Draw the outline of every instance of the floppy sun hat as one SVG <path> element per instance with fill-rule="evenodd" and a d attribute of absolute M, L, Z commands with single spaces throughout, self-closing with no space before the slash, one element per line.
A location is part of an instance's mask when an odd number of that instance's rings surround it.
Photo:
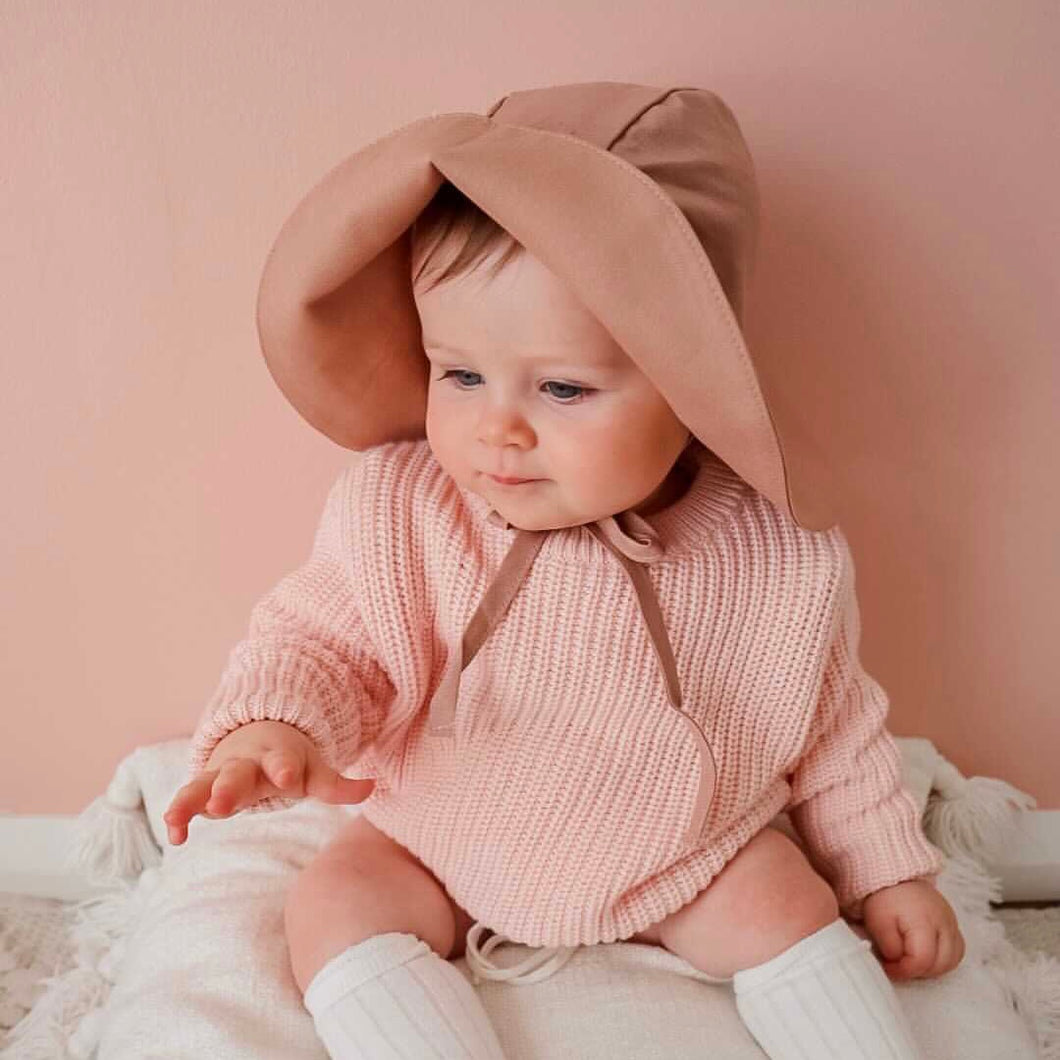
<path fill-rule="evenodd" d="M 486 113 L 434 113 L 392 131 L 345 158 L 312 187 L 284 223 L 266 260 L 258 294 L 257 327 L 267 367 L 287 398 L 310 424 L 346 449 L 361 450 L 390 441 L 424 438 L 429 372 L 411 280 L 411 226 L 447 179 L 570 287 L 663 396 L 679 419 L 710 452 L 805 530 L 827 530 L 836 522 L 821 489 L 794 491 L 781 443 L 741 330 L 745 293 L 757 237 L 759 201 L 752 159 L 733 113 L 717 94 L 702 88 L 590 82 L 513 91 L 497 100 Z M 584 525 L 623 566 L 633 587 L 671 705 L 688 723 L 700 753 L 700 787 L 686 839 L 697 839 L 713 794 L 716 772 L 709 745 L 697 722 L 684 712 L 676 666 L 647 565 L 660 559 L 665 549 L 650 523 L 632 509 Z M 461 673 L 502 618 L 550 531 L 516 529 L 515 538 L 462 633 L 447 645 L 447 660 L 429 707 L 429 732 L 439 739 L 451 735 Z M 513 529 L 496 511 L 489 512 L 493 525 Z M 732 488 L 719 476 L 717 490 Z"/>
<path fill-rule="evenodd" d="M 566 283 L 656 387 L 685 426 L 743 479 L 807 529 L 826 529 L 836 522 L 821 490 L 794 492 L 779 438 L 740 328 L 758 229 L 759 199 L 752 160 L 734 115 L 717 94 L 694 86 L 663 88 L 615 82 L 587 82 L 510 92 L 485 113 L 442 113 L 417 119 L 362 147 L 328 172 L 301 200 L 281 228 L 263 269 L 256 312 L 260 342 L 269 370 L 287 398 L 310 424 L 342 446 L 356 451 L 392 440 L 424 437 L 429 369 L 411 284 L 411 225 L 447 179 Z"/>

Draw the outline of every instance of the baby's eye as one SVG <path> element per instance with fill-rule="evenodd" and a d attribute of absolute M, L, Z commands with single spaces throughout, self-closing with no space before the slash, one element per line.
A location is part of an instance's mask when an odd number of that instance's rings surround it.
<path fill-rule="evenodd" d="M 439 381 L 442 381 L 452 376 L 467 375 L 478 376 L 478 373 L 475 373 L 469 370 L 455 370 L 451 369 L 445 371 L 443 375 L 439 377 Z M 459 382 L 456 383 L 459 387 L 463 388 Z"/>
<path fill-rule="evenodd" d="M 555 381 L 548 381 L 542 386 L 560 388 L 561 393 L 551 392 L 553 397 L 565 404 L 572 404 L 582 400 L 585 394 L 591 392 L 591 388 Z M 450 369 L 445 371 L 438 381 L 443 381 L 451 377 L 459 389 L 471 389 L 474 383 L 466 385 L 455 377 L 470 376 L 481 381 L 480 374 L 469 370 Z"/>
<path fill-rule="evenodd" d="M 568 384 L 556 381 L 549 381 L 543 385 L 547 387 L 553 386 L 561 388 L 567 391 L 574 391 L 578 393 L 574 394 L 559 394 L 553 393 L 553 395 L 566 403 L 574 403 L 573 399 L 587 392 L 587 389 L 573 384 Z"/>

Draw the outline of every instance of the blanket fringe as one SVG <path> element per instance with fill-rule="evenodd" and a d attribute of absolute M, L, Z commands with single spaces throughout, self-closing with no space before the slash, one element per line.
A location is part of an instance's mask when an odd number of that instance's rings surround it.
<path fill-rule="evenodd" d="M 1033 797 L 1000 779 L 980 776 L 965 778 L 955 766 L 939 754 L 924 817 L 925 833 L 932 842 L 947 854 L 963 854 L 988 864 L 1000 860 L 1016 833 L 1020 814 L 1035 808 L 1037 803 Z"/>
<path fill-rule="evenodd" d="M 123 961 L 127 942 L 144 906 L 144 898 L 160 876 L 157 868 L 143 871 L 137 884 L 119 882 L 106 893 L 89 897 L 74 905 L 71 937 L 75 950 L 75 965 L 63 973 L 40 980 L 46 989 L 28 1013 L 10 1032 L 0 1060 L 91 1060 L 98 1049 L 106 1003 Z"/>
<path fill-rule="evenodd" d="M 85 877 L 92 883 L 110 885 L 116 882 L 134 880 L 143 870 L 161 865 L 162 854 L 152 834 L 143 799 L 141 786 L 136 773 L 136 751 L 120 763 L 104 795 L 97 798 L 82 812 L 76 823 L 73 845 L 66 860 L 67 871 Z"/>

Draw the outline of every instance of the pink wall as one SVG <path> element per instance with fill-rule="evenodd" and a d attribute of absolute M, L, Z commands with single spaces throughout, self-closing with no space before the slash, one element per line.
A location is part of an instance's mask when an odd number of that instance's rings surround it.
<path fill-rule="evenodd" d="M 1050 0 L 1005 4 L 678 2 L 605 5 L 576 0 L 458 5 L 188 0 L 180 4 L 7 1 L 0 12 L 3 141 L 0 435 L 5 517 L 0 525 L 0 574 L 4 587 L 0 671 L 4 693 L 0 811 L 75 813 L 104 788 L 119 758 L 139 744 L 189 733 L 257 596 L 306 556 L 324 492 L 348 454 L 303 423 L 274 385 L 257 350 L 252 313 L 260 267 L 279 224 L 309 185 L 359 144 L 428 111 L 481 110 L 506 90 L 561 81 L 624 80 L 715 88 L 736 111 L 757 161 L 766 211 L 748 335 L 781 402 L 780 430 L 843 454 L 843 521 L 858 561 L 866 666 L 891 693 L 893 731 L 930 737 L 964 772 L 1002 776 L 1060 808 L 1055 642 L 1060 594 L 1057 311 L 1060 9 Z"/>

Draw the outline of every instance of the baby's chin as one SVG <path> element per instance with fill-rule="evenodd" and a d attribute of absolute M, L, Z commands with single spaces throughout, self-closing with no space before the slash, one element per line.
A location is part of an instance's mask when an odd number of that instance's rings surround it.
<path fill-rule="evenodd" d="M 580 525 L 580 521 L 556 521 L 545 518 L 534 520 L 523 515 L 511 514 L 503 511 L 499 513 L 507 519 L 511 526 L 521 530 L 534 531 L 540 531 L 564 529 L 576 525 Z"/>
<path fill-rule="evenodd" d="M 565 521 L 556 514 L 545 511 L 535 511 L 531 506 L 515 504 L 501 500 L 485 491 L 475 491 L 501 516 L 514 528 L 530 531 L 538 531 L 559 529 L 565 526 L 574 525 L 574 521 Z"/>
<path fill-rule="evenodd" d="M 582 525 L 604 517 L 600 515 L 572 513 L 568 510 L 558 510 L 555 504 L 542 503 L 536 504 L 529 502 L 518 503 L 501 498 L 482 490 L 476 490 L 511 526 L 519 529 L 532 531 L 558 530 Z"/>

